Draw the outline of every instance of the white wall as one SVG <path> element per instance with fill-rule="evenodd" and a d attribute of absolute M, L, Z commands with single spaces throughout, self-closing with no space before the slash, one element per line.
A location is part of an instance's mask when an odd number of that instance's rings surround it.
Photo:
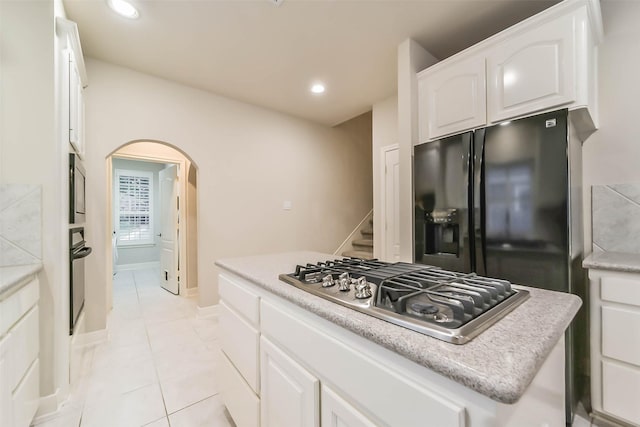
<path fill-rule="evenodd" d="M 159 195 L 159 171 L 165 168 L 167 164 L 114 158 L 112 162 L 113 172 L 112 176 L 113 178 L 114 191 L 112 194 L 117 197 L 117 191 L 116 170 L 120 169 L 127 170 L 151 172 L 153 175 L 152 199 L 153 197 L 152 216 L 154 219 L 154 237 L 160 232 L 160 222 L 158 219 L 160 214 Z M 133 246 L 120 245 L 117 249 L 118 256 L 115 268 L 129 264 L 136 264 L 156 262 L 160 262 L 160 253 L 158 244 L 154 241 L 153 245 Z M 116 202 L 114 198 L 113 202 L 114 212 L 114 225 L 117 220 L 116 211 Z"/>
<path fill-rule="evenodd" d="M 412 164 L 413 147 L 418 141 L 418 108 L 417 95 L 418 87 L 416 73 L 439 61 L 412 39 L 407 39 L 398 46 L 398 134 L 400 177 L 400 261 L 413 262 L 413 232 L 414 219 L 413 203 Z"/>
<path fill-rule="evenodd" d="M 635 182 L 640 182 L 640 142 L 638 136 L 640 112 L 640 42 L 640 1 L 601 0 L 604 31 L 604 40 L 599 49 L 599 108 L 600 128 L 583 143 L 583 179 L 585 207 L 585 249 L 588 254 L 591 250 L 591 236 L 590 187 L 594 185 Z"/>
<path fill-rule="evenodd" d="M 68 318 L 69 314 L 68 289 L 68 202 L 67 157 L 68 143 L 64 139 L 60 124 L 64 110 L 61 105 L 62 92 L 59 82 L 59 42 L 55 36 L 54 15 L 64 15 L 60 1 L 44 0 L 27 2 L 0 2 L 0 183 L 13 183 L 36 184 L 42 186 L 42 221 L 43 245 L 42 249 L 43 269 L 39 275 L 40 287 L 39 313 L 40 317 L 40 391 L 42 396 L 52 396 L 51 403 L 54 410 L 57 403 L 57 396 L 64 396 L 68 386 Z"/>
<path fill-rule="evenodd" d="M 373 220 L 374 257 L 382 260 L 385 253 L 385 249 L 382 245 L 384 229 L 382 212 L 386 209 L 382 202 L 382 193 L 384 190 L 384 158 L 382 154 L 382 147 L 398 144 L 398 100 L 397 96 L 393 96 L 373 105 L 373 128 L 372 145 L 373 167 L 373 208 L 375 213 Z"/>
<path fill-rule="evenodd" d="M 222 257 L 305 249 L 333 252 L 372 207 L 370 144 L 364 154 L 362 144 L 353 143 L 349 130 L 326 127 L 173 83 L 89 58 L 87 65 L 90 84 L 86 91 L 88 239 L 94 242 L 95 256 L 88 261 L 87 322 L 89 330 L 104 328 L 106 316 L 106 288 L 105 255 L 110 253 L 107 243 L 105 200 L 106 177 L 105 158 L 121 145 L 133 140 L 157 140 L 172 144 L 190 157 L 198 170 L 198 258 L 199 304 L 203 307 L 217 302 L 217 269 L 212 263 Z M 292 201 L 293 210 L 282 210 L 283 201 Z"/>

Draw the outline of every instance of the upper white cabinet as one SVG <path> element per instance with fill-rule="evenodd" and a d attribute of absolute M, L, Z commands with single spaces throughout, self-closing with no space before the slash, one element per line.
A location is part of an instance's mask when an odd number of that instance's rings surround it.
<path fill-rule="evenodd" d="M 419 75 L 419 111 L 426 116 L 424 121 L 421 116 L 419 132 L 421 140 L 431 139 L 486 125 L 485 58 L 479 55 L 464 60 L 451 63 L 433 70 L 428 69 Z"/>
<path fill-rule="evenodd" d="M 575 16 L 567 15 L 525 32 L 521 35 L 506 40 L 493 48 L 487 58 L 489 117 L 491 123 L 558 106 L 569 104 L 576 100 L 574 51 L 575 53 Z"/>
<path fill-rule="evenodd" d="M 560 108 L 581 111 L 580 132 L 591 132 L 597 127 L 597 62 L 596 47 L 602 36 L 602 25 L 598 0 L 566 0 L 502 32 L 418 73 L 418 92 L 419 142 L 422 142 L 511 119 Z"/>
<path fill-rule="evenodd" d="M 73 22 L 57 16 L 56 21 L 56 31 L 61 44 L 63 57 L 61 61 L 63 64 L 61 72 L 62 78 L 62 98 L 61 107 L 63 111 L 63 122 L 68 126 L 63 126 L 65 134 L 63 139 L 67 139 L 73 149 L 80 157 L 84 157 L 85 147 L 84 122 L 85 118 L 84 107 L 84 89 L 87 85 L 87 78 L 77 25 Z"/>

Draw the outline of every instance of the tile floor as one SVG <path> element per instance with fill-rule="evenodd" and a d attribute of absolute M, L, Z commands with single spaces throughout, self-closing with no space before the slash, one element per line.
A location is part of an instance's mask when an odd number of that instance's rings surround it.
<path fill-rule="evenodd" d="M 59 414 L 35 425 L 42 427 L 235 427 L 220 399 L 215 371 L 218 347 L 217 338 L 217 317 L 198 318 L 195 299 L 172 295 L 160 287 L 157 272 L 151 269 L 121 272 L 114 276 L 113 291 L 113 308 L 108 320 L 109 340 L 89 349 L 79 379 L 73 384 L 69 399 L 63 406 Z M 603 424 L 592 422 L 584 411 L 575 418 L 574 427 L 586 427 Z"/>
<path fill-rule="evenodd" d="M 229 427 L 234 425 L 220 399 L 215 371 L 218 347 L 217 338 L 217 317 L 201 318 L 197 316 L 196 299 L 172 295 L 160 287 L 158 273 L 151 269 L 120 272 L 114 276 L 113 291 L 113 308 L 108 320 L 109 341 L 88 349 L 79 379 L 73 384 L 69 399 L 55 417 L 37 423 L 36 427 L 138 427 L 142 426 L 157 427 Z"/>

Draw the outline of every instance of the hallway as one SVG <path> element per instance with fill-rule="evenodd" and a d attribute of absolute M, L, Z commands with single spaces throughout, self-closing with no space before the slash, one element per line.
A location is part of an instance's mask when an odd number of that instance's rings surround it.
<path fill-rule="evenodd" d="M 110 427 L 114 426 L 187 427 L 209 426 L 214 427 L 233 427 L 220 398 L 214 369 L 218 355 L 217 330 L 217 317 L 198 318 L 196 298 L 175 297 L 160 287 L 158 273 L 151 269 L 118 272 L 113 279 L 113 308 L 108 320 L 109 341 L 87 349 L 87 356 L 79 378 L 72 386 L 71 395 L 55 418 L 38 421 L 37 427 Z"/>

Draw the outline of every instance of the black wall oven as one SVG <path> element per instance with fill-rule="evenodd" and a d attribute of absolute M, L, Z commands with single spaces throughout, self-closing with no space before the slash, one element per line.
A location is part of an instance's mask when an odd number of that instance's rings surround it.
<path fill-rule="evenodd" d="M 81 163 L 81 161 L 78 155 L 74 153 L 69 153 L 69 224 L 83 224 L 85 221 L 85 179 L 86 173 Z"/>
<path fill-rule="evenodd" d="M 77 322 L 85 301 L 85 269 L 84 262 L 86 257 L 92 252 L 92 248 L 86 246 L 84 238 L 84 227 L 74 227 L 69 230 L 69 252 L 70 304 L 70 312 L 69 335 L 73 335 L 73 330 Z"/>

